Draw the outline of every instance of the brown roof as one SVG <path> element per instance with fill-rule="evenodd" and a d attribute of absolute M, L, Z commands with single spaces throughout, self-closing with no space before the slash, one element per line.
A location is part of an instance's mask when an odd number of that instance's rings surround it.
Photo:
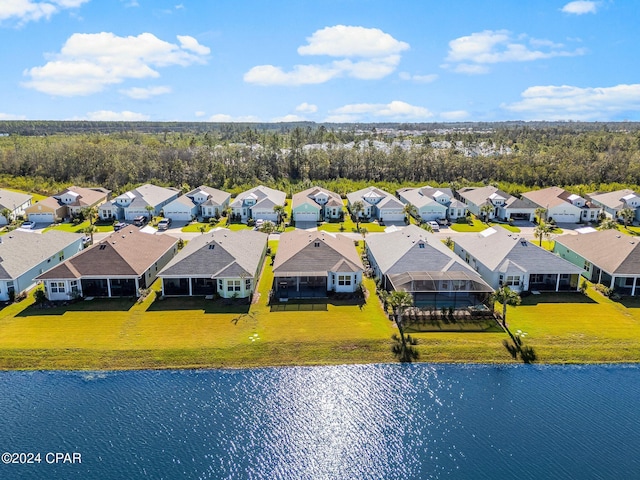
<path fill-rule="evenodd" d="M 542 207 L 553 207 L 571 202 L 567 199 L 572 194 L 559 187 L 553 187 L 526 192 L 521 195 Z"/>
<path fill-rule="evenodd" d="M 92 277 L 127 276 L 140 276 L 164 254 L 178 243 L 176 238 L 166 235 L 155 235 L 142 232 L 137 227 L 129 227 L 109 235 L 103 240 L 41 275 L 37 279 L 54 279 Z"/>
<path fill-rule="evenodd" d="M 111 191 L 99 188 L 90 188 L 71 186 L 66 189 L 62 192 L 56 195 L 56 197 L 63 195 L 70 191 L 78 194 L 79 196 L 76 202 L 69 204 L 71 206 L 91 207 L 103 201 L 106 201 Z"/>
<path fill-rule="evenodd" d="M 312 232 L 296 230 L 281 234 L 273 270 L 275 276 L 316 275 L 320 272 L 337 271 L 360 271 L 364 270 L 363 264 L 352 240 L 345 236 L 321 231 Z"/>
<path fill-rule="evenodd" d="M 321 206 L 316 203 L 314 199 L 310 198 L 311 196 L 321 192 L 325 193 L 329 198 L 328 203 L 332 201 L 332 206 L 343 206 L 342 200 L 340 196 L 336 193 L 330 191 L 324 188 L 316 186 L 297 193 L 293 195 L 292 200 L 292 208 L 293 208 L 304 203 L 308 203 L 314 206 Z"/>
<path fill-rule="evenodd" d="M 616 230 L 604 230 L 590 233 L 575 235 L 564 235 L 556 238 L 556 243 L 563 245 L 587 260 L 610 274 L 623 275 L 640 275 L 640 239 L 622 233 Z"/>
<path fill-rule="evenodd" d="M 51 197 L 47 197 L 32 205 L 26 208 L 25 211 L 28 215 L 29 213 L 50 212 L 57 212 L 62 209 L 66 209 L 66 206 L 61 205 L 55 198 Z"/>

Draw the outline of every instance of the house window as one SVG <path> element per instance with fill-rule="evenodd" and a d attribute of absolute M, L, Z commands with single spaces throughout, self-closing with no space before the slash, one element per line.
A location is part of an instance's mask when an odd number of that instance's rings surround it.
<path fill-rule="evenodd" d="M 424 249 L 425 247 L 426 246 L 422 243 L 420 243 L 419 246 L 420 249 Z"/>
<path fill-rule="evenodd" d="M 215 248 L 215 244 L 209 244 L 208 249 L 213 250 Z"/>
<path fill-rule="evenodd" d="M 543 283 L 544 281 L 544 275 L 542 274 L 531 274 L 530 277 L 530 283 Z"/>
<path fill-rule="evenodd" d="M 590 262 L 585 260 L 583 269 L 589 271 L 592 265 Z"/>
<path fill-rule="evenodd" d="M 63 282 L 51 282 L 51 293 L 65 293 L 65 283 Z"/>
<path fill-rule="evenodd" d="M 317 242 L 314 242 L 314 247 L 318 247 L 320 246 L 320 242 L 319 241 L 315 241 Z"/>
<path fill-rule="evenodd" d="M 634 280 L 634 278 L 632 277 L 626 277 L 625 280 L 625 286 L 629 287 L 633 286 Z"/>
<path fill-rule="evenodd" d="M 245 289 L 246 291 L 251 290 L 251 279 L 245 279 Z"/>
<path fill-rule="evenodd" d="M 72 293 L 76 293 L 79 291 L 78 288 L 78 281 L 76 280 L 74 280 L 70 282 L 70 290 Z"/>
<path fill-rule="evenodd" d="M 227 291 L 230 292 L 238 292 L 242 289 L 241 288 L 240 280 L 228 280 L 227 283 Z"/>
<path fill-rule="evenodd" d="M 520 277 L 518 276 L 507 276 L 506 281 L 506 285 L 519 286 L 520 284 Z"/>
<path fill-rule="evenodd" d="M 222 279 L 218 279 L 218 290 L 222 291 L 224 287 L 223 286 L 223 281 Z"/>
<path fill-rule="evenodd" d="M 338 285 L 343 286 L 347 286 L 351 285 L 351 283 L 352 279 L 350 275 L 338 275 Z"/>
<path fill-rule="evenodd" d="M 465 255 L 465 262 L 468 263 L 470 262 L 470 257 L 468 253 L 466 254 Z"/>

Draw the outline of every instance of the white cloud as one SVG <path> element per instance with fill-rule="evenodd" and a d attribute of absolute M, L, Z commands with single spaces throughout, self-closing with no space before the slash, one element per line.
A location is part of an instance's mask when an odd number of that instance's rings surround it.
<path fill-rule="evenodd" d="M 148 121 L 151 117 L 149 115 L 128 111 L 117 112 L 104 110 L 99 110 L 101 111 L 90 112 L 86 114 L 86 119 L 92 121 Z"/>
<path fill-rule="evenodd" d="M 525 35 L 519 35 L 517 39 L 507 30 L 487 31 L 477 32 L 470 35 L 457 38 L 449 42 L 449 50 L 444 67 L 459 73 L 476 74 L 489 72 L 487 65 L 506 62 L 522 62 L 559 57 L 565 57 L 581 55 L 585 53 L 585 49 L 565 50 L 563 45 L 549 40 L 529 38 Z"/>
<path fill-rule="evenodd" d="M 469 117 L 469 113 L 467 111 L 463 110 L 457 110 L 455 111 L 442 112 L 438 115 L 444 120 L 449 121 L 456 121 L 465 119 Z"/>
<path fill-rule="evenodd" d="M 383 118 L 402 121 L 413 120 L 423 120 L 434 116 L 429 110 L 423 107 L 414 106 L 402 101 L 393 101 L 387 104 L 370 104 L 366 103 L 346 105 L 330 112 L 331 114 L 326 121 L 338 123 L 343 122 L 357 121 L 363 118 Z"/>
<path fill-rule="evenodd" d="M 359 79 L 380 79 L 394 72 L 401 59 L 400 52 L 409 48 L 409 44 L 397 40 L 378 29 L 338 25 L 316 31 L 312 36 L 307 38 L 308 44 L 298 48 L 299 55 L 322 55 L 343 58 L 324 64 L 295 65 L 287 72 L 281 66 L 261 65 L 251 68 L 244 76 L 244 82 L 265 86 L 276 85 L 292 86 L 324 83 L 335 78 L 346 76 Z"/>
<path fill-rule="evenodd" d="M 202 117 L 206 115 L 206 112 L 202 111 L 197 111 L 193 114 L 197 117 Z"/>
<path fill-rule="evenodd" d="M 503 109 L 522 114 L 529 119 L 560 120 L 609 120 L 624 116 L 626 112 L 640 112 L 640 84 L 622 84 L 611 87 L 590 87 L 584 88 L 566 85 L 560 86 L 536 86 L 528 88 L 521 94 L 522 100 L 511 104 L 502 104 Z"/>
<path fill-rule="evenodd" d="M 53 0 L 45 1 L 23 0 L 3 0 L 0 4 L 0 21 L 15 20 L 20 26 L 30 21 L 37 21 L 43 18 L 48 19 L 53 15 L 59 13 L 61 10 L 79 7 L 90 0 Z"/>
<path fill-rule="evenodd" d="M 409 44 L 395 39 L 390 35 L 376 28 L 368 28 L 357 26 L 336 25 L 318 30 L 307 38 L 308 45 L 300 46 L 297 51 L 301 55 L 325 55 L 337 57 L 368 57 L 372 58 L 397 54 L 409 48 Z"/>
<path fill-rule="evenodd" d="M 171 88 L 167 86 L 158 86 L 156 87 L 150 87 L 146 88 L 138 87 L 134 87 L 127 89 L 120 90 L 120 92 L 129 97 L 135 99 L 146 99 L 150 98 L 154 96 L 166 94 L 171 93 Z"/>
<path fill-rule="evenodd" d="M 24 115 L 19 115 L 4 113 L 0 113 L 0 120 L 25 120 L 28 118 Z"/>
<path fill-rule="evenodd" d="M 143 33 L 137 36 L 119 37 L 111 33 L 103 32 L 95 34 L 73 34 L 66 42 L 59 53 L 53 55 L 51 60 L 41 67 L 34 67 L 25 71 L 24 75 L 31 78 L 22 85 L 50 95 L 66 96 L 88 95 L 102 91 L 111 84 L 118 84 L 128 79 L 155 78 L 160 76 L 156 68 L 178 65 L 183 67 L 196 63 L 206 63 L 205 55 L 209 52 L 208 48 L 200 45 L 191 37 L 179 37 L 180 45 L 166 42 L 149 33 Z"/>
<path fill-rule="evenodd" d="M 560 10 L 565 13 L 580 15 L 590 13 L 596 13 L 598 6 L 598 2 L 593 1 L 579 0 L 570 2 L 563 6 L 564 7 Z"/>
<path fill-rule="evenodd" d="M 306 119 L 297 115 L 291 114 L 280 117 L 276 117 L 272 119 L 271 118 L 271 122 L 277 123 L 290 122 L 297 122 L 306 121 Z"/>
<path fill-rule="evenodd" d="M 337 76 L 341 73 L 338 69 L 325 65 L 296 65 L 293 70 L 289 72 L 285 72 L 282 68 L 271 65 L 263 65 L 254 67 L 244 74 L 244 82 L 265 86 L 279 85 L 294 86 L 309 84 L 316 84 L 323 83 Z"/>
<path fill-rule="evenodd" d="M 303 113 L 313 113 L 317 112 L 318 109 L 317 105 L 311 104 L 310 104 L 306 102 L 303 103 L 298 105 L 295 109 L 297 111 Z"/>
<path fill-rule="evenodd" d="M 418 83 L 429 83 L 433 82 L 438 79 L 439 76 L 437 74 L 419 75 L 411 74 L 407 72 L 399 72 L 399 78 L 403 80 L 410 81 Z"/>
<path fill-rule="evenodd" d="M 212 116 L 207 120 L 211 122 L 230 123 L 252 123 L 260 121 L 258 117 L 252 116 L 240 116 L 236 117 L 226 114 L 216 114 Z"/>

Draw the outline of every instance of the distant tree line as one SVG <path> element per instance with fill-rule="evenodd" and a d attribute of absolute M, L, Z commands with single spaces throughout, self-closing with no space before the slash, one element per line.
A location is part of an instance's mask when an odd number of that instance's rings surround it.
<path fill-rule="evenodd" d="M 543 123 L 477 124 L 473 127 L 434 125 L 429 129 L 414 125 L 384 124 L 333 126 L 309 124 L 153 124 L 157 131 L 139 123 L 106 122 L 0 122 L 0 132 L 9 133 L 0 137 L 0 182 L 46 194 L 64 185 L 74 184 L 102 186 L 120 192 L 145 182 L 176 186 L 196 186 L 202 184 L 234 191 L 260 183 L 292 191 L 317 182 L 342 193 L 368 183 L 392 186 L 405 184 L 462 185 L 495 183 L 512 193 L 550 185 L 569 186 L 581 193 L 640 184 L 640 129 L 636 123 L 604 124 Z M 482 144 L 503 147 L 502 152 L 486 156 L 465 156 L 464 147 Z M 451 148 L 432 148 L 431 142 L 449 141 Z M 10 130 L 45 130 L 38 135 Z M 84 133 L 65 133 L 79 129 L 84 126 Z M 207 130 L 203 125 L 216 125 Z"/>

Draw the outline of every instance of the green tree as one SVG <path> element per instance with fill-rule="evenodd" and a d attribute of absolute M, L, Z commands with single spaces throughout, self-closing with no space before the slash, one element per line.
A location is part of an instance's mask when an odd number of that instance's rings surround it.
<path fill-rule="evenodd" d="M 482 220 L 486 223 L 488 223 L 490 215 L 494 210 L 494 209 L 493 205 L 489 203 L 486 203 L 480 207 L 480 212 L 484 220 Z"/>
<path fill-rule="evenodd" d="M 387 303 L 393 310 L 403 347 L 406 347 L 406 340 L 404 330 L 403 316 L 406 309 L 413 305 L 413 297 L 408 291 L 394 291 L 387 295 L 386 299 Z"/>
<path fill-rule="evenodd" d="M 417 217 L 418 213 L 418 210 L 416 206 L 409 202 L 409 203 L 405 204 L 404 209 L 403 207 L 403 212 L 406 216 L 408 225 L 411 225 L 412 219 L 413 217 Z"/>
<path fill-rule="evenodd" d="M 534 237 L 539 240 L 540 247 L 542 247 L 543 238 L 549 238 L 553 230 L 552 226 L 544 222 L 537 225 L 534 230 Z"/>
<path fill-rule="evenodd" d="M 97 215 L 98 215 L 98 211 L 97 207 L 93 206 L 92 207 L 88 207 L 84 208 L 81 210 L 83 218 L 86 220 L 89 220 L 91 226 L 95 223 Z"/>
<path fill-rule="evenodd" d="M 145 209 L 148 213 L 149 218 L 150 222 L 153 217 L 153 213 L 155 210 L 155 208 L 151 205 L 147 205 L 146 204 Z"/>
<path fill-rule="evenodd" d="M 492 300 L 501 304 L 502 306 L 502 318 L 501 320 L 503 328 L 507 329 L 506 320 L 507 306 L 517 307 L 521 302 L 521 296 L 516 292 L 512 290 L 506 285 L 502 285 L 500 288 L 495 291 L 492 295 Z"/>
<path fill-rule="evenodd" d="M 610 218 L 604 218 L 600 223 L 598 227 L 599 230 L 617 229 L 618 226 L 616 221 L 614 219 Z"/>
<path fill-rule="evenodd" d="M 356 230 L 359 231 L 360 216 L 364 211 L 364 205 L 362 201 L 358 200 L 351 204 L 351 214 L 355 217 L 356 225 Z"/>
<path fill-rule="evenodd" d="M 541 224 L 547 221 L 546 220 L 547 209 L 543 207 L 539 207 L 535 209 L 535 215 L 538 221 L 538 224 Z"/>
<path fill-rule="evenodd" d="M 633 221 L 635 217 L 635 210 L 632 209 L 628 207 L 626 207 L 619 211 L 619 215 L 623 220 L 625 228 L 627 228 L 629 224 L 631 224 Z"/>
<path fill-rule="evenodd" d="M 276 227 L 274 223 L 268 220 L 263 222 L 259 229 L 259 231 L 260 231 L 267 234 L 268 235 L 275 232 L 276 231 Z"/>
<path fill-rule="evenodd" d="M 91 224 L 84 229 L 83 228 L 83 233 L 90 236 L 91 244 L 93 244 L 94 239 L 94 235 L 97 231 L 97 229 L 95 225 Z"/>
<path fill-rule="evenodd" d="M 10 210 L 7 208 L 2 208 L 4 209 L 0 210 L 0 216 L 4 217 L 6 219 L 7 225 L 11 223 L 12 221 L 11 214 L 11 210 Z"/>
<path fill-rule="evenodd" d="M 277 217 L 276 223 L 279 227 L 281 225 L 286 215 L 285 207 L 281 205 L 275 205 L 273 208 L 274 213 L 276 213 Z"/>

